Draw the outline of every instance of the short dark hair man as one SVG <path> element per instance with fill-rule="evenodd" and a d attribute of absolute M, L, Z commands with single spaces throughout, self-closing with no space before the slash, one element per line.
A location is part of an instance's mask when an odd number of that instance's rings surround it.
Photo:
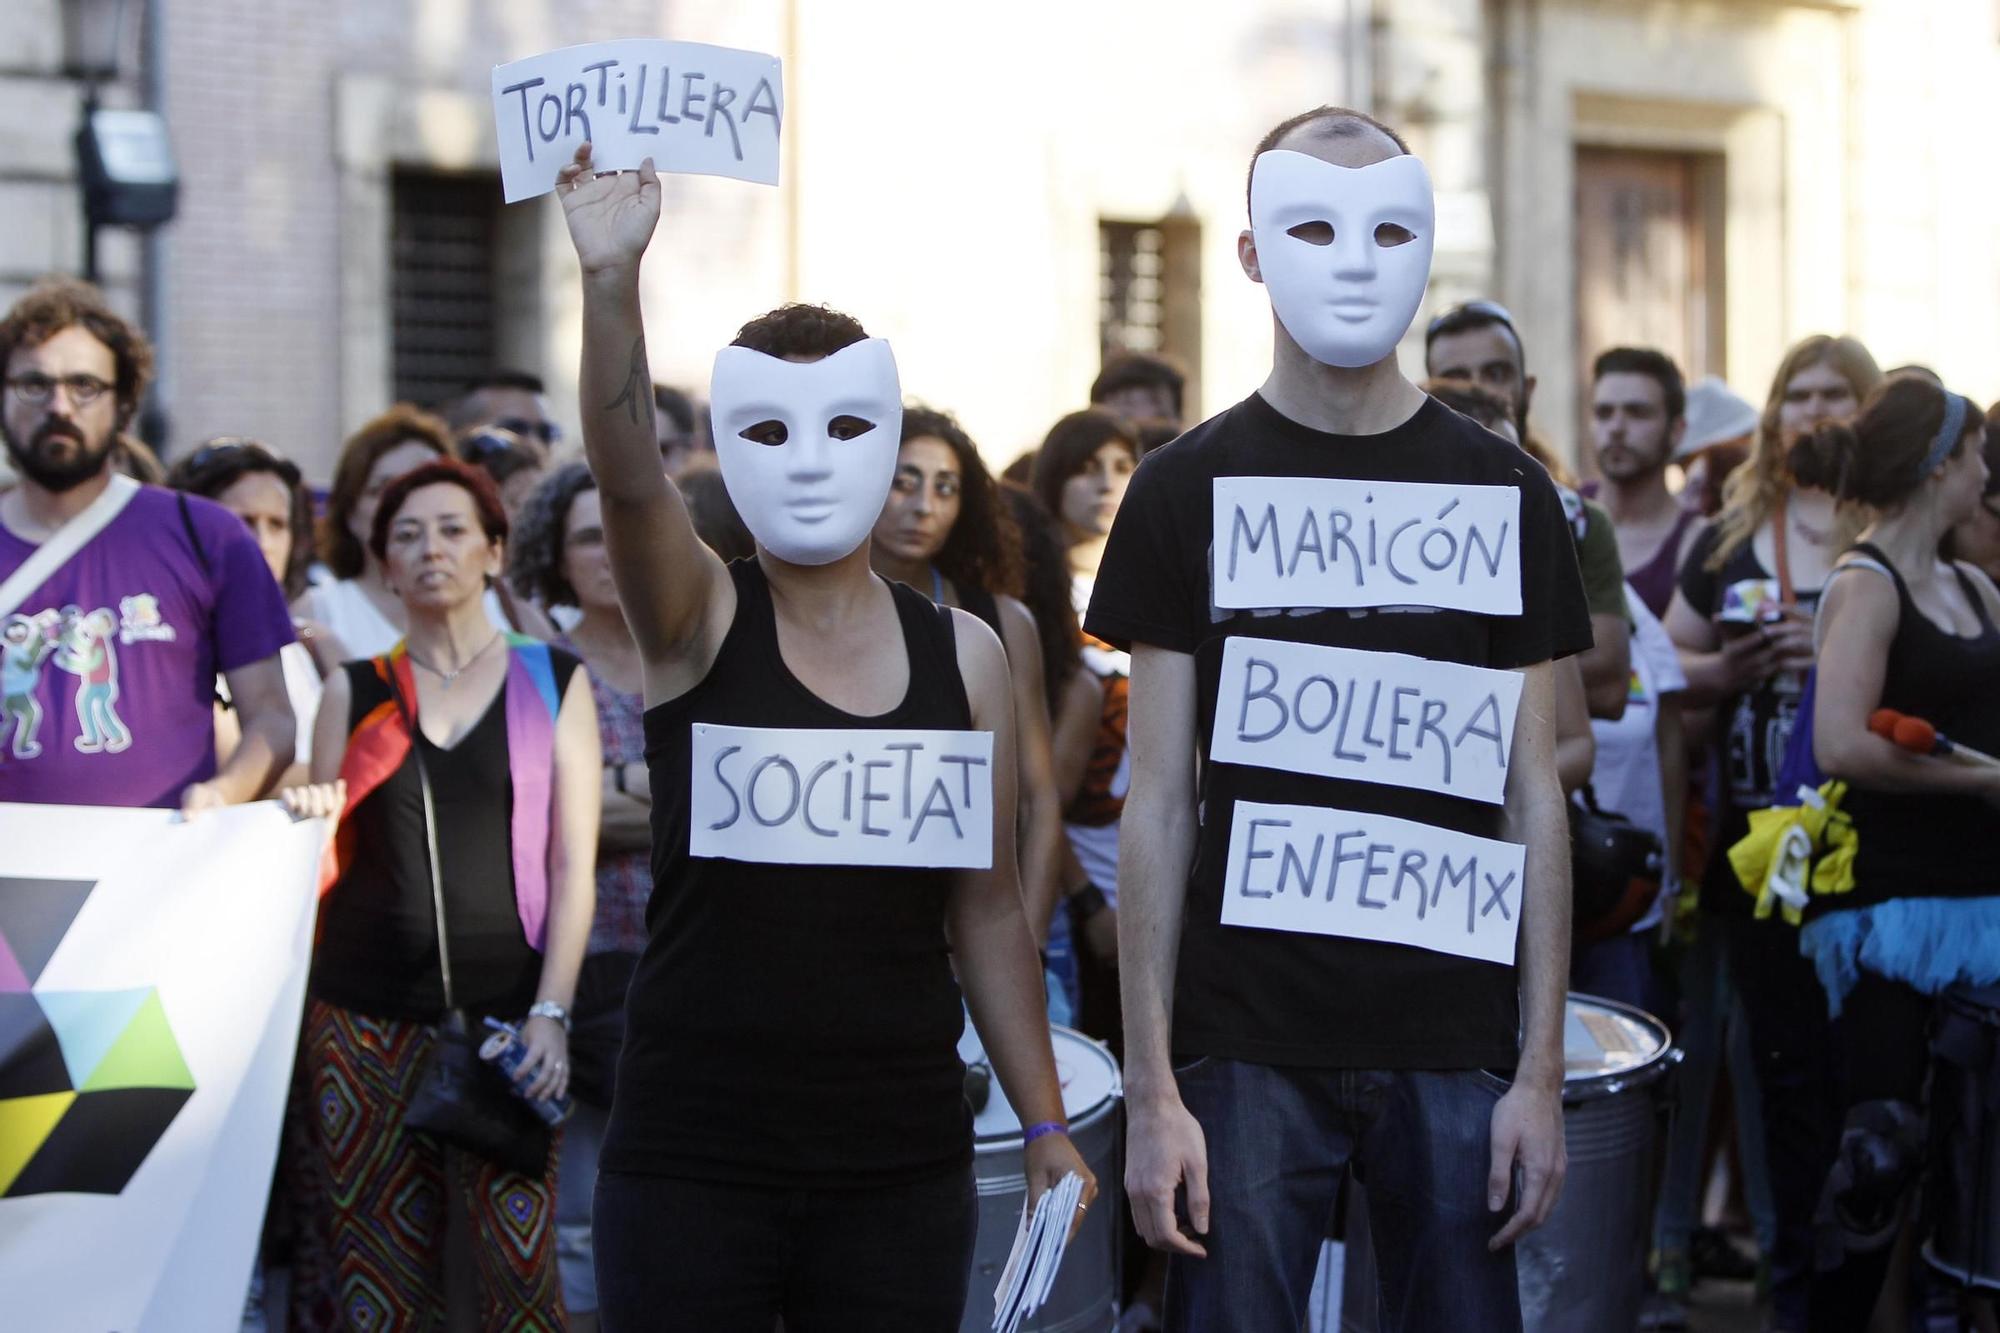
<path fill-rule="evenodd" d="M 1238 258 L 1273 303 L 1274 366 L 1260 391 L 1143 459 L 1112 530 L 1087 617 L 1087 631 L 1133 652 L 1119 926 L 1129 1123 L 1127 1183 L 1140 1233 L 1171 1255 L 1167 1328 L 1295 1329 L 1304 1323 L 1314 1256 L 1349 1161 L 1364 1164 L 1388 1325 L 1429 1328 L 1519 1328 L 1513 1242 L 1548 1215 L 1563 1177 L 1561 1030 L 1569 928 L 1566 811 L 1554 768 L 1554 661 L 1589 644 L 1589 621 L 1559 500 L 1547 475 L 1517 449 L 1426 396 L 1399 372 L 1394 353 L 1428 281 L 1434 206 L 1427 174 L 1391 132 L 1357 113 L 1326 107 L 1289 120 L 1259 146 Z M 1516 704 L 1486 730 L 1513 739 L 1503 771 L 1460 750 L 1448 775 L 1437 729 L 1474 702 L 1475 681 Z M 1484 918 L 1458 881 L 1474 848 L 1503 898 Z M 1422 743 L 1388 721 L 1399 698 L 1408 724 L 1433 719 Z M 1415 657 L 1441 692 L 1428 697 L 1410 674 Z M 1385 731 L 1364 739 L 1371 697 Z M 1495 948 L 1469 956 L 1478 932 Z M 1482 1070 L 1513 1069 L 1511 1086 Z"/>
<path fill-rule="evenodd" d="M 500 369 L 468 381 L 445 415 L 456 436 L 481 426 L 493 426 L 535 439 L 550 448 L 562 440 L 562 431 L 551 412 L 542 378 L 524 371 Z"/>
<path fill-rule="evenodd" d="M 1686 390 L 1681 371 L 1667 354 L 1651 348 L 1615 347 L 1600 354 L 1594 363 L 1590 430 L 1603 485 L 1600 494 L 1613 521 L 1621 559 L 1629 582 L 1656 617 L 1663 617 L 1674 590 L 1678 568 L 1699 527 L 1697 511 L 1683 506 L 1667 487 L 1664 475 L 1686 430 Z"/>
<path fill-rule="evenodd" d="M 1147 352 L 1120 352 L 1108 359 L 1090 389 L 1090 402 L 1136 422 L 1157 421 L 1171 423 L 1177 430 L 1184 417 L 1185 374 L 1167 358 Z"/>
<path fill-rule="evenodd" d="M 1527 420 L 1537 378 L 1527 372 L 1524 344 L 1512 315 L 1496 301 L 1477 299 L 1456 305 L 1434 317 L 1426 328 L 1426 373 L 1429 378 L 1473 382 L 1505 398 L 1513 409 L 1520 442 L 1554 471 L 1561 471 L 1532 434 Z M 1610 516 L 1564 485 L 1559 490 L 1576 526 L 1578 554 L 1593 628 L 1593 646 L 1578 659 L 1591 717 L 1611 720 L 1623 716 L 1630 676 L 1630 625 L 1625 611 L 1623 570 Z"/>
<path fill-rule="evenodd" d="M 282 592 L 241 519 L 209 501 L 134 482 L 115 471 L 115 443 L 139 406 L 151 374 L 152 352 L 145 338 L 85 284 L 57 280 L 32 289 L 0 320 L 1 432 L 20 483 L 0 497 L 0 621 L 4 621 L 4 655 L 0 655 L 0 737 L 9 747 L 0 769 L 0 801 L 179 808 L 188 813 L 259 798 L 291 762 L 296 729 L 277 653 L 296 638 Z M 227 681 L 242 740 L 219 772 L 215 760 L 212 701 L 217 673 Z"/>

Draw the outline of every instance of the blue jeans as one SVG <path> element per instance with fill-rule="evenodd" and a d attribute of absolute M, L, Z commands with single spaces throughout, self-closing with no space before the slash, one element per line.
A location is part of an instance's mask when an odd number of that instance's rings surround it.
<path fill-rule="evenodd" d="M 1507 1084 L 1485 1071 L 1353 1070 L 1285 1068 L 1208 1057 L 1176 1072 L 1181 1098 L 1205 1133 L 1211 1206 L 1205 1259 L 1170 1258 L 1164 1323 L 1169 1333 L 1303 1328 L 1315 1265 L 1344 1173 L 1351 1163 L 1364 1183 L 1380 1281 L 1382 1333 L 1416 1330 L 1517 1333 L 1521 1322 L 1514 1252 L 1486 1249 L 1504 1217 L 1485 1208 L 1492 1111 Z"/>

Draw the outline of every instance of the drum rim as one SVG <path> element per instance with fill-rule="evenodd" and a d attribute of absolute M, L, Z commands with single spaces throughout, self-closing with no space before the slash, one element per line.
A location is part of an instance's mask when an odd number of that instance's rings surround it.
<path fill-rule="evenodd" d="M 1107 1116 L 1123 1099 L 1122 1069 L 1106 1044 L 1078 1030 L 1060 1024 L 1050 1024 L 1051 1033 L 1064 1033 L 1100 1057 L 1111 1074 L 1111 1086 L 1105 1095 L 1068 1121 L 1071 1138 L 1093 1128 Z M 976 1154 L 1022 1148 L 1025 1127 L 1017 1125 L 1013 1130 L 996 1133 L 981 1134 L 976 1130 L 976 1116 L 973 1141 Z M 996 1079 L 994 1091 L 1000 1093 Z"/>
<path fill-rule="evenodd" d="M 1658 1017 L 1634 1005 L 1605 997 L 1572 991 L 1565 995 L 1565 1014 L 1569 1005 L 1580 1001 L 1642 1024 L 1662 1039 L 1659 1049 L 1644 1062 L 1622 1069 L 1572 1078 L 1565 1076 L 1562 1097 L 1565 1105 L 1600 1100 L 1649 1086 L 1662 1078 L 1684 1058 L 1684 1051 L 1674 1044 L 1672 1029 Z"/>

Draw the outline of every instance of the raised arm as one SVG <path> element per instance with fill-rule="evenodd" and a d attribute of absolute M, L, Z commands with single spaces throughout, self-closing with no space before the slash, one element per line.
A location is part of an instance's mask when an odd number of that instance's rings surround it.
<path fill-rule="evenodd" d="M 624 615 L 643 658 L 647 704 L 683 694 L 705 674 L 734 611 L 733 589 L 723 564 L 697 536 L 682 499 L 663 474 L 658 448 L 639 288 L 640 262 L 660 216 L 660 186 L 650 160 L 638 171 L 593 176 L 587 143 L 559 175 L 557 191 L 582 272 L 583 329 L 579 400 L 586 454 L 601 497 L 606 544 Z"/>

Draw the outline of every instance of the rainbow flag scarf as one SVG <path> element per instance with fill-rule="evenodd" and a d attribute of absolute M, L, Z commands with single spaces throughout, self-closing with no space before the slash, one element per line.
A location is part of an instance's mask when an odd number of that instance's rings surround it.
<path fill-rule="evenodd" d="M 538 951 L 544 948 L 548 913 L 548 851 L 551 821 L 554 726 L 560 704 L 548 645 L 525 635 L 506 634 L 509 655 L 504 702 L 513 797 L 511 850 L 518 914 L 527 942 Z M 409 723 L 396 701 L 397 691 L 413 705 L 418 693 L 404 643 L 400 642 L 388 654 L 373 659 L 372 665 L 392 695 L 361 719 L 350 736 L 339 775 L 347 782 L 347 796 L 330 863 L 323 873 L 320 891 L 325 896 L 350 864 L 355 825 L 351 815 L 361 802 L 401 767 L 413 746 Z"/>

